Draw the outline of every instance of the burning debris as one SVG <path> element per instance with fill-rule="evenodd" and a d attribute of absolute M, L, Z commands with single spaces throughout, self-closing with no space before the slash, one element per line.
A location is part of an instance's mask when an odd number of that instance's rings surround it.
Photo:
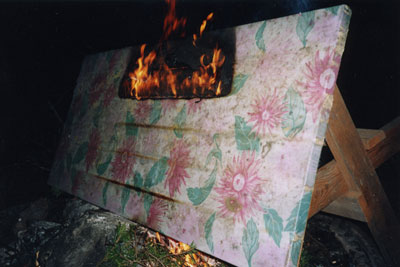
<path fill-rule="evenodd" d="M 199 42 L 202 38 L 208 22 L 212 20 L 214 14 L 210 13 L 203 21 L 197 34 L 193 34 L 193 39 L 189 42 L 182 40 L 175 42 L 167 41 L 173 32 L 181 37 L 185 36 L 184 28 L 186 24 L 186 18 L 177 18 L 175 10 L 175 0 L 167 0 L 168 7 L 168 11 L 164 21 L 163 34 L 159 43 L 152 49 L 146 49 L 149 45 L 143 44 L 140 48 L 140 56 L 132 56 L 132 61 L 128 68 L 121 87 L 122 97 L 126 97 L 141 100 L 152 98 L 154 99 L 167 98 L 206 98 L 227 95 L 230 89 L 229 85 L 224 91 L 221 76 L 222 68 L 227 58 L 219 45 L 218 38 L 212 37 L 205 41 Z M 212 49 L 210 46 L 212 42 Z"/>
<path fill-rule="evenodd" d="M 114 242 L 109 248 L 105 257 L 99 266 L 108 266 L 111 264 L 118 264 L 118 266 L 167 266 L 205 267 L 212 266 L 225 266 L 224 264 L 196 250 L 194 246 L 186 244 L 152 231 L 144 227 L 134 224 L 127 226 L 123 224 L 119 224 L 116 231 Z"/>

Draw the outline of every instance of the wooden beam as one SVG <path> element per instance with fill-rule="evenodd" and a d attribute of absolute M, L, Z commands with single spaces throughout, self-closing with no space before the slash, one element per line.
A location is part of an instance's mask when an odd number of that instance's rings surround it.
<path fill-rule="evenodd" d="M 348 186 L 342 176 L 338 168 L 337 168 L 335 160 L 333 160 L 318 169 L 318 170 L 311 201 L 309 211 L 308 217 L 311 217 L 337 199 L 349 191 Z"/>
<path fill-rule="evenodd" d="M 396 118 L 382 128 L 383 132 L 384 130 L 385 137 L 382 141 L 378 143 L 367 151 L 369 157 L 373 160 L 373 164 L 375 168 L 376 168 L 396 153 L 400 151 L 400 117 Z"/>
<path fill-rule="evenodd" d="M 357 131 L 360 137 L 365 149 L 368 150 L 375 146 L 379 143 L 384 140 L 386 136 L 384 131 L 379 129 L 359 129 L 358 127 Z"/>
<path fill-rule="evenodd" d="M 366 218 L 360 206 L 358 201 L 360 197 L 360 192 L 349 192 L 338 198 L 329 205 L 323 209 L 323 211 L 332 214 L 364 222 L 367 222 Z"/>
<path fill-rule="evenodd" d="M 348 214 L 346 210 L 347 207 L 345 203 L 348 199 L 350 206 L 355 200 L 352 196 L 356 195 L 352 192 L 340 200 L 341 204 L 333 203 L 334 209 L 330 207 L 326 209 L 332 202 L 348 193 L 348 187 L 336 165 L 336 161 L 333 160 L 323 166 L 318 170 L 309 212 L 309 218 L 321 210 L 338 215 L 348 217 L 344 214 Z M 398 117 L 378 130 L 357 129 L 364 146 L 367 151 L 368 156 L 375 168 L 379 167 L 384 162 L 394 154 L 400 151 L 400 117 Z M 344 212 L 340 211 L 339 207 L 344 207 Z M 365 222 L 365 217 L 356 216 L 358 218 L 362 218 Z M 354 216 L 348 218 L 356 219 Z"/>
<path fill-rule="evenodd" d="M 387 263 L 392 266 L 400 266 L 400 247 L 397 242 L 400 240 L 400 225 L 390 205 L 390 203 L 380 183 L 374 167 L 365 150 L 362 142 L 346 107 L 338 88 L 336 87 L 334 93 L 334 99 L 327 131 L 326 139 L 330 149 L 336 161 L 336 164 L 348 186 L 351 191 L 360 192 L 361 196 L 358 201 L 367 221 L 369 227 Z"/>

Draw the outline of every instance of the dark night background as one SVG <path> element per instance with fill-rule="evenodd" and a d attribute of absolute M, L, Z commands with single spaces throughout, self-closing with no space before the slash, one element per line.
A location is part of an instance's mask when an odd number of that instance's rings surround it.
<path fill-rule="evenodd" d="M 85 55 L 159 40 L 166 5 L 163 1 L 85 2 L 0 2 L 0 147 L 0 209 L 9 206 L 35 199 L 49 191 L 47 180 L 64 121 L 66 116 L 82 60 Z M 207 30 L 219 29 L 345 3 L 353 10 L 350 29 L 339 75 L 338 83 L 357 128 L 379 128 L 400 114 L 400 37 L 400 8 L 396 1 L 349 0 L 345 1 L 287 0 L 255 1 L 177 1 L 177 16 L 188 16 L 187 34 L 193 33 L 210 12 L 214 12 L 214 19 Z"/>

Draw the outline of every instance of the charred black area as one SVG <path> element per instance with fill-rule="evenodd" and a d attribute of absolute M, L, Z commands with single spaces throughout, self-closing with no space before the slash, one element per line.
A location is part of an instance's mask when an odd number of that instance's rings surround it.
<path fill-rule="evenodd" d="M 201 66 L 200 59 L 202 55 L 205 55 L 203 63 L 208 64 L 211 62 L 215 48 L 221 49 L 221 55 L 225 57 L 224 64 L 217 70 L 217 81 L 214 87 L 206 89 L 202 92 L 202 88 L 197 88 L 197 94 L 193 94 L 192 90 L 177 90 L 177 96 L 175 97 L 170 89 L 165 82 L 162 82 L 158 88 L 154 86 L 150 91 L 148 95 L 143 95 L 141 100 L 150 99 L 170 99 L 177 98 L 181 99 L 208 98 L 227 96 L 231 91 L 233 76 L 233 67 L 235 56 L 235 34 L 233 29 L 228 29 L 223 31 L 204 33 L 201 39 L 197 40 L 195 47 L 191 38 L 169 41 L 151 46 L 146 46 L 145 53 L 145 58 L 153 49 L 157 54 L 157 58 L 150 68 L 149 73 L 162 69 L 160 62 L 165 62 L 172 72 L 177 75 L 178 84 L 181 84 L 187 78 L 191 79 L 194 72 L 199 70 Z M 129 74 L 138 67 L 137 61 L 140 56 L 140 47 L 132 48 L 131 57 L 119 88 L 119 97 L 137 99 L 131 96 L 131 81 Z M 221 94 L 217 96 L 215 93 L 219 81 L 221 81 Z"/>

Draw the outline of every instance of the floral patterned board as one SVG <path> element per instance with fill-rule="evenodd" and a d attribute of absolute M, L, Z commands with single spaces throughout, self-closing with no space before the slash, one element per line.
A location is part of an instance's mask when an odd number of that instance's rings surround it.
<path fill-rule="evenodd" d="M 50 184 L 97 205 L 138 222 L 186 243 L 194 243 L 197 248 L 233 264 L 241 266 L 297 266 L 301 247 L 322 144 L 332 102 L 332 96 L 349 24 L 350 10 L 346 5 L 235 27 L 236 53 L 232 91 L 228 97 L 212 99 L 138 101 L 118 98 L 118 87 L 128 62 L 131 49 L 123 49 L 89 56 L 85 58 L 77 83 L 62 139 L 49 180 Z"/>

